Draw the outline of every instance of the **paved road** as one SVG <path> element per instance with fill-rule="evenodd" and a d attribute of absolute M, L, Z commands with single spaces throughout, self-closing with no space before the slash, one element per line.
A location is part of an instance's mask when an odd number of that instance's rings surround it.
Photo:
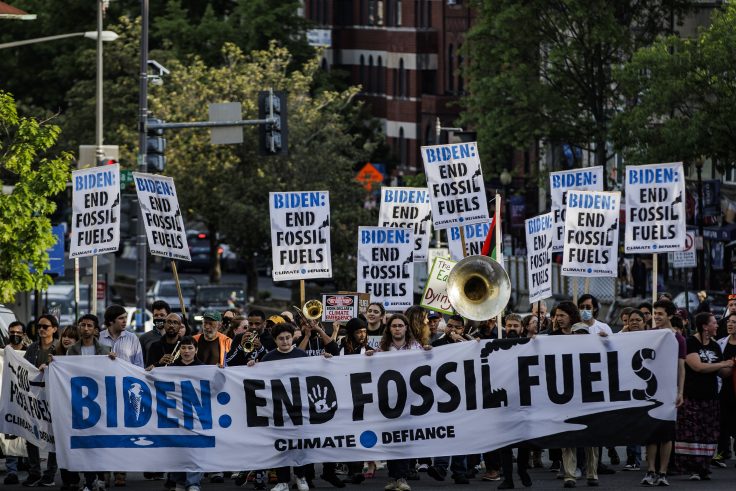
<path fill-rule="evenodd" d="M 674 476 L 670 478 L 671 487 L 676 489 L 721 490 L 733 489 L 736 484 L 736 476 L 735 459 L 730 459 L 726 469 L 713 468 L 712 480 L 705 482 L 696 482 L 688 481 L 686 476 Z M 456 485 L 450 480 L 437 482 L 422 472 L 420 481 L 408 481 L 415 491 L 445 488 L 452 488 L 465 491 L 494 490 L 498 487 L 499 482 L 486 482 L 474 478 L 469 485 Z M 640 472 L 623 472 L 620 465 L 614 467 L 619 470 L 616 474 L 600 476 L 600 490 L 617 490 L 640 488 L 639 482 L 644 474 Z M 532 490 L 562 489 L 562 480 L 556 479 L 555 474 L 545 469 L 536 469 L 531 471 L 533 482 Z M 146 481 L 140 473 L 131 473 L 128 477 L 127 487 L 116 489 L 147 490 L 163 491 L 163 481 Z M 375 479 L 370 479 L 359 485 L 348 485 L 345 489 L 368 491 L 382 490 L 387 481 L 385 470 L 377 472 Z M 230 479 L 224 484 L 209 484 L 205 478 L 202 484 L 203 491 L 226 491 L 240 489 L 254 489 L 251 483 L 239 489 Z M 330 484 L 318 479 L 314 482 L 318 489 L 334 489 Z M 21 486 L 0 486 L 2 490 L 21 489 Z M 578 480 L 578 487 L 587 488 L 585 480 Z M 618 455 L 625 455 L 625 449 L 621 448 Z M 517 478 L 516 488 L 523 488 Z M 56 484 L 61 484 L 58 475 Z"/>

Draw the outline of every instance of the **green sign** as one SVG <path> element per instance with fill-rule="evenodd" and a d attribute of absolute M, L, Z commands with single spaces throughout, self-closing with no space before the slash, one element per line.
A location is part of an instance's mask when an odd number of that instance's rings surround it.
<path fill-rule="evenodd" d="M 120 170 L 120 189 L 123 190 L 133 183 L 133 170 Z"/>

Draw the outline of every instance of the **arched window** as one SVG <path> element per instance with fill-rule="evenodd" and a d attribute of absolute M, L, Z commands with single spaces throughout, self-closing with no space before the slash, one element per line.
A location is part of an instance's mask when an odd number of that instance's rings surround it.
<path fill-rule="evenodd" d="M 322 58 L 321 62 L 321 66 L 322 70 L 327 71 L 328 71 L 329 68 L 328 63 L 326 58 Z"/>
<path fill-rule="evenodd" d="M 451 43 L 448 47 L 446 72 L 447 74 L 447 91 L 451 93 L 454 92 L 454 60 L 453 45 Z"/>
<path fill-rule="evenodd" d="M 381 55 L 377 59 L 377 83 L 376 92 L 380 94 L 385 94 L 385 74 Z"/>
<path fill-rule="evenodd" d="M 398 83 L 398 96 L 403 98 L 407 96 L 407 77 L 403 59 L 402 57 L 399 64 Z"/>
<path fill-rule="evenodd" d="M 373 57 L 372 55 L 369 56 L 368 70 L 367 92 L 371 93 L 375 93 L 375 77 Z"/>
<path fill-rule="evenodd" d="M 402 26 L 402 1 L 400 0 L 395 0 L 394 4 L 395 8 L 394 23 L 395 26 Z"/>
<path fill-rule="evenodd" d="M 359 81 L 358 79 L 359 84 L 363 85 L 365 90 L 365 60 L 363 55 L 360 56 L 359 77 Z"/>
<path fill-rule="evenodd" d="M 407 152 L 407 144 L 403 127 L 400 127 L 399 132 L 398 144 L 399 160 L 402 166 L 406 165 L 407 160 L 406 150 Z"/>

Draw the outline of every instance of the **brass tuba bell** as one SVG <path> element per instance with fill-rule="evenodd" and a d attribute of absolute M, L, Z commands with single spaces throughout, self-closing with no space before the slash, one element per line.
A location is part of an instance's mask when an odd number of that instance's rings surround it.
<path fill-rule="evenodd" d="M 302 312 L 307 319 L 311 320 L 315 320 L 321 318 L 323 311 L 323 305 L 321 301 L 314 299 L 316 300 L 310 300 L 305 303 L 302 309 Z"/>
<path fill-rule="evenodd" d="M 468 320 L 483 321 L 497 316 L 506 306 L 510 298 L 511 290 L 510 280 L 508 275 L 501 264 L 487 256 L 475 255 L 467 257 L 456 263 L 449 275 L 447 282 L 447 293 L 450 303 L 457 312 Z"/>

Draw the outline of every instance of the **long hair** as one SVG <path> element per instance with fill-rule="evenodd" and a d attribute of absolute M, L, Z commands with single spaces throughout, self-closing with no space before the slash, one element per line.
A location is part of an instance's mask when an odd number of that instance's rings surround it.
<path fill-rule="evenodd" d="M 386 329 L 385 329 L 379 344 L 381 351 L 388 351 L 392 343 L 392 337 L 390 327 L 392 322 L 396 319 L 401 320 L 406 326 L 406 336 L 405 340 L 407 344 L 414 339 L 410 326 L 409 319 L 405 315 L 396 313 L 390 316 L 386 324 Z"/>
<path fill-rule="evenodd" d="M 419 306 L 414 305 L 408 308 L 403 314 L 409 319 L 409 327 L 411 331 L 412 337 L 422 345 L 428 344 L 430 335 L 426 312 Z"/>
<path fill-rule="evenodd" d="M 79 331 L 76 325 L 67 325 L 61 332 L 54 355 L 66 355 L 67 348 L 64 347 L 62 341 L 61 341 L 63 337 L 68 337 L 79 341 L 80 337 Z"/>

